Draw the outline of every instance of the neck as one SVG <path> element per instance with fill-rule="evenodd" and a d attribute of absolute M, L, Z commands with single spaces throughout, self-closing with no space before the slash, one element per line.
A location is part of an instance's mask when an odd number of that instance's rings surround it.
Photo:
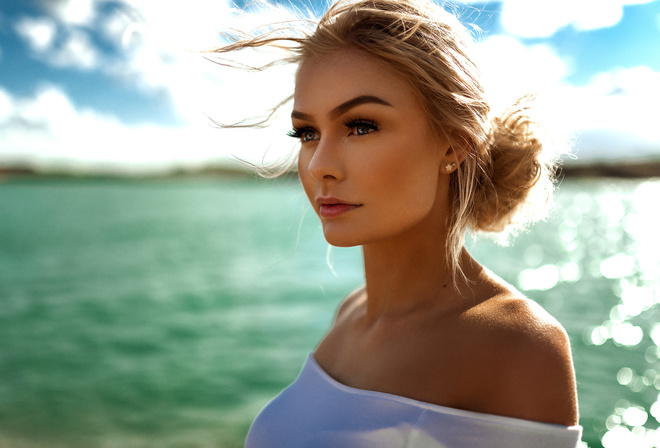
<path fill-rule="evenodd" d="M 439 222 L 428 222 L 416 227 L 392 240 L 381 241 L 363 246 L 367 301 L 366 319 L 372 322 L 382 317 L 397 316 L 427 309 L 430 303 L 436 310 L 451 309 L 462 301 L 470 287 L 459 279 L 455 282 L 446 257 L 446 244 L 447 232 Z M 478 267 L 464 249 L 461 258 L 466 274 L 471 278 Z"/>

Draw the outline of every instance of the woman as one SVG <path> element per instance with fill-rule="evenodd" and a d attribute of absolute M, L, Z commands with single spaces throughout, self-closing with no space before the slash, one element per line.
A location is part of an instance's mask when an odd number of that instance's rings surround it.
<path fill-rule="evenodd" d="M 297 164 L 301 183 L 320 220 L 326 240 L 333 246 L 362 246 L 366 285 L 349 295 L 342 303 L 330 330 L 307 360 L 298 379 L 264 408 L 249 430 L 247 448 L 276 447 L 575 447 L 580 441 L 575 380 L 569 344 L 565 331 L 550 315 L 471 258 L 463 246 L 465 231 L 498 231 L 530 219 L 529 209 L 548 204 L 552 190 L 547 149 L 521 103 L 498 118 L 491 118 L 476 68 L 468 55 L 468 36 L 455 18 L 440 8 L 424 1 L 404 0 L 339 1 L 325 14 L 312 34 L 299 39 L 266 34 L 219 51 L 294 41 L 297 69 L 291 135 L 302 142 Z"/>

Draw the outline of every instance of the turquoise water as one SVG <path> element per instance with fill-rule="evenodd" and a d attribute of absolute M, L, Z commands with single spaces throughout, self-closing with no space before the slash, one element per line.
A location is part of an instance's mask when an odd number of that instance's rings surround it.
<path fill-rule="evenodd" d="M 32 178 L 0 182 L 0 447 L 240 447 L 252 418 L 269 398 L 294 379 L 306 355 L 327 328 L 341 296 L 361 283 L 359 250 L 334 248 L 329 254 L 332 269 L 326 262 L 327 248 L 314 217 L 295 181 L 270 182 L 244 179 L 191 179 L 136 181 Z M 660 183 L 600 181 L 564 181 L 553 218 L 518 238 L 512 247 L 503 248 L 483 239 L 472 245 L 476 257 L 543 305 L 565 325 L 572 339 L 579 386 L 581 419 L 589 447 L 656 446 L 660 372 L 659 281 L 660 273 L 656 207 Z"/>

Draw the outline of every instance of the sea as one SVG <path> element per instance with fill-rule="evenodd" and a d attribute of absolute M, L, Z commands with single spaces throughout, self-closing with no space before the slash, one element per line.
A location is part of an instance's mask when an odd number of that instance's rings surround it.
<path fill-rule="evenodd" d="M 359 248 L 330 248 L 324 240 L 318 222 L 295 179 L 265 180 L 246 177 L 192 177 L 149 179 L 115 179 L 35 176 L 0 181 L 0 448 L 241 448 L 251 422 L 262 406 L 295 378 L 305 358 L 328 328 L 341 298 L 363 282 Z M 505 247 L 484 236 L 468 237 L 468 248 L 477 259 L 547 309 L 563 324 L 571 338 L 579 392 L 580 419 L 587 447 L 628 448 L 660 447 L 660 285 L 660 180 L 568 179 L 563 180 L 556 195 L 557 205 L 549 219 L 519 235 Z"/>

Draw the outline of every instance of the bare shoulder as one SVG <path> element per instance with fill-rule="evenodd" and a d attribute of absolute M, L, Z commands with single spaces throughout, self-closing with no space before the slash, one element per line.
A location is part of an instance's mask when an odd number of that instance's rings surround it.
<path fill-rule="evenodd" d="M 360 305 L 364 303 L 365 299 L 365 289 L 363 285 L 346 296 L 338 308 L 336 314 L 335 318 L 335 322 L 341 321 L 348 316 L 352 314 L 356 309 Z"/>
<path fill-rule="evenodd" d="M 563 326 L 540 306 L 514 290 L 508 290 L 471 309 L 467 317 L 472 322 L 482 344 L 489 374 L 484 381 L 490 385 L 483 394 L 484 404 L 491 413 L 544 422 L 570 426 L 577 424 L 578 416 L 575 377 L 569 339 Z"/>
<path fill-rule="evenodd" d="M 351 323 L 365 301 L 365 291 L 363 286 L 346 296 L 338 308 L 333 322 L 329 330 L 315 349 L 315 359 L 328 371 L 334 363 L 341 348 L 345 346 L 345 342 L 350 332 Z"/>

